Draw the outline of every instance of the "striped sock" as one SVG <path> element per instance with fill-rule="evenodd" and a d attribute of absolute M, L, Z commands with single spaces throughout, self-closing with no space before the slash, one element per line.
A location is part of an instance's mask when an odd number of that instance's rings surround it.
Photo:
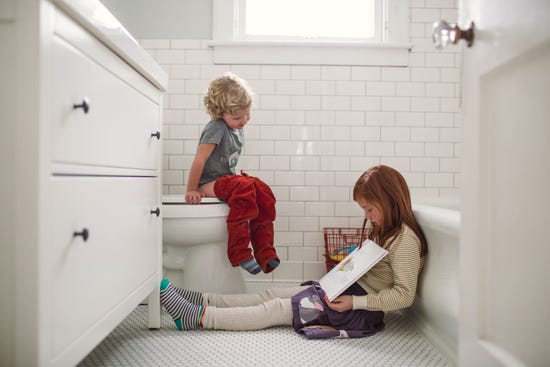
<path fill-rule="evenodd" d="M 258 274 L 261 270 L 260 266 L 256 263 L 256 262 L 253 258 L 240 263 L 240 266 L 247 271 L 252 274 Z"/>
<path fill-rule="evenodd" d="M 274 259 L 270 259 L 267 263 L 265 273 L 268 273 L 272 271 L 280 264 L 280 260 L 277 258 L 272 258 Z"/>
<path fill-rule="evenodd" d="M 190 302 L 196 305 L 202 306 L 203 304 L 203 293 L 198 291 L 189 290 L 176 287 L 176 286 L 172 285 L 172 286 L 180 296 L 181 296 Z"/>
<path fill-rule="evenodd" d="M 202 326 L 201 322 L 205 307 L 197 305 L 191 303 L 181 296 L 179 295 L 174 286 L 170 283 L 168 279 L 164 279 L 161 283 L 160 299 L 163 306 L 173 319 L 176 325 L 179 330 L 188 330 L 197 329 Z"/>

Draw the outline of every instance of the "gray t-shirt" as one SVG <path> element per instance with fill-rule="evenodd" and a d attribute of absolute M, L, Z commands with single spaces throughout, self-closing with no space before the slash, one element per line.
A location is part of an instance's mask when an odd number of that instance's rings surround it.
<path fill-rule="evenodd" d="M 244 145 L 244 136 L 243 129 L 232 129 L 221 119 L 210 121 L 205 127 L 202 132 L 199 144 L 210 143 L 217 144 L 205 165 L 199 181 L 199 186 L 215 180 L 224 175 L 232 175 L 236 174 L 235 169 Z"/>

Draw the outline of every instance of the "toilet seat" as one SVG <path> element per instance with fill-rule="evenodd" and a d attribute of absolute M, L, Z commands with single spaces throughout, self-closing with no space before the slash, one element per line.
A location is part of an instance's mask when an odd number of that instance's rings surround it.
<path fill-rule="evenodd" d="M 185 196 L 183 195 L 163 195 L 162 200 L 163 200 L 163 204 L 173 204 L 188 205 L 192 205 L 185 202 Z M 219 198 L 211 197 L 206 197 L 201 199 L 201 204 L 215 204 L 224 203 L 218 199 Z"/>
<path fill-rule="evenodd" d="M 163 195 L 162 199 L 163 201 L 163 218 L 181 218 L 186 217 L 193 218 L 216 217 L 227 217 L 229 212 L 229 208 L 225 202 L 221 201 L 217 198 L 208 197 L 201 200 L 201 204 L 189 204 L 185 202 L 184 195 Z"/>

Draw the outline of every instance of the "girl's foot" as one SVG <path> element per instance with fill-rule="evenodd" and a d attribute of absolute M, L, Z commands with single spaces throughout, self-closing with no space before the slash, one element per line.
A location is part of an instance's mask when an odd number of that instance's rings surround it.
<path fill-rule="evenodd" d="M 193 304 L 201 306 L 204 305 L 203 300 L 203 293 L 198 291 L 191 290 L 179 288 L 175 286 L 172 283 L 172 286 L 180 296 L 181 296 Z M 169 282 L 168 278 L 165 280 Z"/>
<path fill-rule="evenodd" d="M 173 285 L 169 281 L 168 279 L 163 279 L 160 288 L 160 297 L 161 303 L 173 319 L 176 325 L 179 330 L 189 330 L 201 328 L 201 320 L 204 313 L 205 307 L 193 304 L 181 296 Z"/>

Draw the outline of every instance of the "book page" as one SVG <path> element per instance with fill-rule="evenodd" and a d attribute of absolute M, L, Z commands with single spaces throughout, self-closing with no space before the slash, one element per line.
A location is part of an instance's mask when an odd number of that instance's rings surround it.
<path fill-rule="evenodd" d="M 330 301 L 332 301 L 362 276 L 389 252 L 370 240 L 365 240 L 361 246 L 353 251 L 325 275 L 320 279 L 319 283 L 327 295 Z"/>

